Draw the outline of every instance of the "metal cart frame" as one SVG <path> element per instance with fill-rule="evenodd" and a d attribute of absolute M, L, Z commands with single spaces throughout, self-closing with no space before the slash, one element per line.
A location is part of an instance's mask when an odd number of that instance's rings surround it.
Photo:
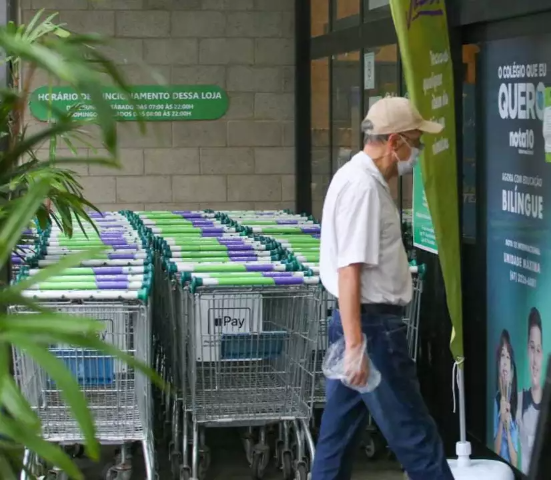
<path fill-rule="evenodd" d="M 107 473 L 111 478 L 125 480 L 131 476 L 130 455 L 130 444 L 140 442 L 143 447 L 147 480 L 155 479 L 155 461 L 153 431 L 153 409 L 150 381 L 146 375 L 128 366 L 116 358 L 84 348 L 61 345 L 55 345 L 50 349 L 77 378 L 95 421 L 97 439 L 101 445 L 121 445 L 121 453 Z M 105 300 L 87 301 L 53 301 L 40 303 L 42 307 L 67 314 L 97 319 L 104 322 L 106 326 L 102 334 L 104 340 L 147 364 L 151 365 L 151 307 L 139 301 Z M 68 407 L 61 397 L 55 383 L 37 363 L 24 352 L 14 349 L 13 354 L 17 382 L 22 392 L 41 419 L 44 439 L 63 446 L 78 444 L 84 441 L 82 434 Z M 42 465 L 32 452 L 25 451 L 25 466 L 32 472 Z M 29 315 L 35 313 L 25 308 L 15 306 L 10 308 L 10 314 Z M 64 474 L 56 470 L 54 466 L 52 471 L 62 478 Z M 26 473 L 22 473 L 21 480 L 29 479 Z"/>
<path fill-rule="evenodd" d="M 181 446 L 183 459 L 181 478 L 200 479 L 208 467 L 210 456 L 204 440 L 204 429 L 213 426 L 220 427 L 239 426 L 249 428 L 244 438 L 246 453 L 256 478 L 261 478 L 269 460 L 266 438 L 266 425 L 279 423 L 281 456 L 287 464 L 294 458 L 296 464 L 288 466 L 303 473 L 305 480 L 308 470 L 308 459 L 314 456 L 314 444 L 308 425 L 311 416 L 312 352 L 316 350 L 321 294 L 320 286 L 303 285 L 290 287 L 201 287 L 197 289 L 180 287 L 178 293 L 181 325 L 177 330 L 179 334 L 182 392 L 184 415 Z M 289 454 L 292 443 L 297 447 L 294 457 Z M 187 462 L 191 442 L 191 465 Z M 254 439 L 253 428 L 258 428 L 258 435 Z"/>

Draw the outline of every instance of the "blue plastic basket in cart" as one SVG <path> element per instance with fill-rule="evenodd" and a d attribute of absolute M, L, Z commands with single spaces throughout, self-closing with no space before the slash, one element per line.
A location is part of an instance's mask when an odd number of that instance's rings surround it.
<path fill-rule="evenodd" d="M 51 352 L 64 363 L 67 368 L 76 378 L 80 386 L 104 386 L 114 384 L 114 362 L 113 357 L 107 356 L 96 350 L 70 349 L 56 349 Z M 50 386 L 56 383 L 53 380 L 49 379 Z"/>
<path fill-rule="evenodd" d="M 256 334 L 224 334 L 221 338 L 221 345 L 220 360 L 267 360 L 275 358 L 282 354 L 284 344 L 284 340 L 287 336 L 287 332 L 265 332 Z"/>

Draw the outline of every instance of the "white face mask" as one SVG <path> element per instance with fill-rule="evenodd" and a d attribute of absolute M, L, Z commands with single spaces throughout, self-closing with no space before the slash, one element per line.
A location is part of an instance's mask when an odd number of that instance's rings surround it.
<path fill-rule="evenodd" d="M 417 147 L 411 147 L 411 152 L 410 156 L 407 160 L 403 161 L 398 160 L 397 167 L 398 171 L 398 175 L 401 176 L 406 175 L 412 173 L 414 168 L 418 162 L 420 151 Z"/>
<path fill-rule="evenodd" d="M 395 152 L 396 158 L 398 161 L 398 174 L 401 178 L 402 175 L 407 175 L 410 173 L 412 173 L 415 166 L 419 160 L 420 149 L 416 147 L 412 147 L 406 139 L 400 135 L 402 139 L 410 148 L 411 152 L 407 160 L 400 160 Z"/>

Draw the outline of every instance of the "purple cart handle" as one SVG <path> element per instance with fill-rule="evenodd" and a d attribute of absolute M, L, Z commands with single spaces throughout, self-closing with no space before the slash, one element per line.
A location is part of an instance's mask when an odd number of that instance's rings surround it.
<path fill-rule="evenodd" d="M 109 281 L 111 282 L 96 282 L 97 289 L 100 290 L 126 290 L 128 287 L 128 282 L 126 281 L 121 281 L 113 282 Z"/>
<path fill-rule="evenodd" d="M 119 275 L 123 274 L 123 268 L 121 267 L 92 267 L 93 272 L 97 275 Z"/>

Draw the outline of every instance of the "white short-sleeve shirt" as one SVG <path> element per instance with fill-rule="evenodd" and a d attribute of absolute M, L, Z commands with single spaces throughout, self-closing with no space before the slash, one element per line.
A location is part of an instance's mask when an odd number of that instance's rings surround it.
<path fill-rule="evenodd" d="M 361 152 L 356 155 L 335 174 L 328 189 L 323 209 L 321 235 L 320 272 L 322 283 L 331 294 L 338 298 L 338 270 L 352 264 L 362 264 L 361 281 L 361 293 L 362 303 L 406 305 L 412 300 L 412 282 L 407 256 L 402 239 L 399 213 L 390 192 L 388 184 L 369 156 Z"/>

